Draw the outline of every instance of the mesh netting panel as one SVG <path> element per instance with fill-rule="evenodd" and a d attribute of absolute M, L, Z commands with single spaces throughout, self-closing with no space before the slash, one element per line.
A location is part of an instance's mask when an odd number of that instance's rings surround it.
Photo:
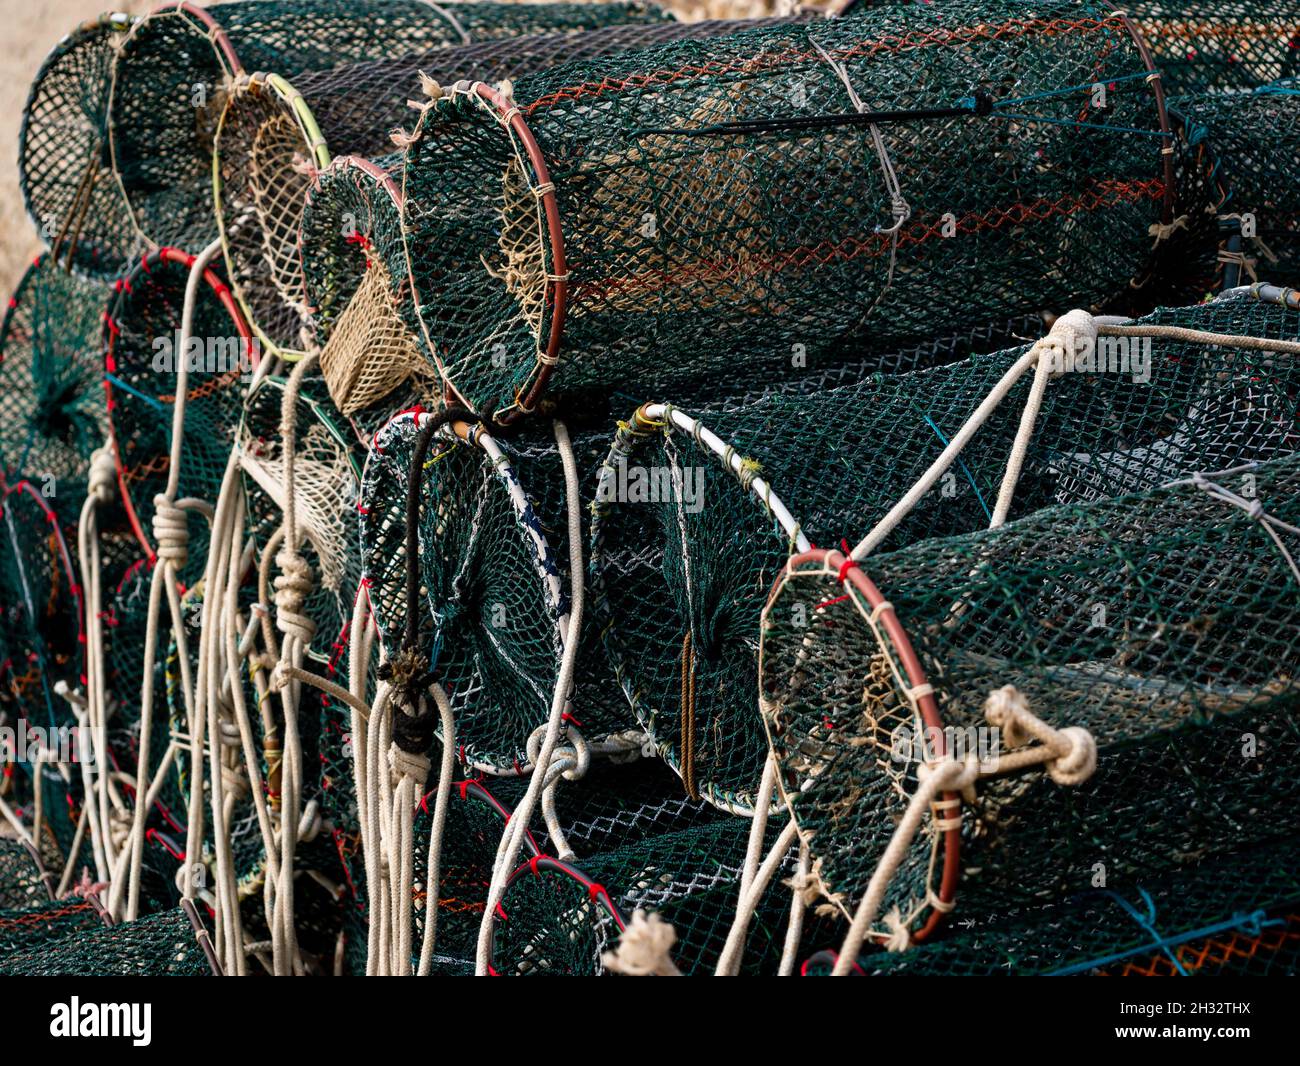
<path fill-rule="evenodd" d="M 513 976 L 592 975 L 606 973 L 600 955 L 617 947 L 621 926 L 637 908 L 655 912 L 672 924 L 678 937 L 671 956 L 681 972 L 690 975 L 712 974 L 726 938 L 734 910 L 749 827 L 744 821 L 730 819 L 697 828 L 662 834 L 570 864 L 547 858 L 522 865 L 510 881 L 497 922 L 491 964 L 495 973 Z M 775 973 L 791 905 L 788 891 L 769 892 L 751 922 L 743 973 Z"/>
<path fill-rule="evenodd" d="M 0 959 L 0 975 L 15 976 L 205 976 L 213 973 L 189 918 L 180 907 L 131 922 L 66 937 L 33 950 L 17 952 Z"/>
<path fill-rule="evenodd" d="M 309 376 L 303 381 L 295 408 L 294 494 L 299 536 L 305 539 L 298 549 L 312 570 L 313 588 L 302 609 L 318 627 L 309 652 L 325 663 L 333 657 L 333 646 L 343 639 L 360 582 L 360 556 L 356 549 L 353 523 L 364 451 L 351 426 L 333 409 L 320 379 Z M 269 377 L 262 379 L 247 401 L 238 433 L 251 536 L 272 577 L 280 572 L 273 559 L 285 535 L 284 507 L 287 502 L 284 448 L 281 434 L 285 380 Z"/>
<path fill-rule="evenodd" d="M 464 79 L 495 82 L 554 65 L 682 39 L 716 36 L 744 27 L 747 23 L 643 21 L 640 8 L 604 4 L 594 13 L 610 22 L 631 21 L 578 33 L 553 33 L 485 41 L 397 59 L 385 58 L 305 74 L 289 84 L 277 73 L 235 88 L 228 99 L 217 135 L 217 209 L 233 285 L 254 325 L 279 347 L 298 348 L 309 316 L 298 246 L 303 197 L 311 182 L 311 169 L 328 165 L 331 156 L 343 153 L 368 157 L 391 151 L 390 131 L 409 117 L 408 99 L 419 94 L 421 73 L 448 84 Z"/>
<path fill-rule="evenodd" d="M 10 479 L 25 475 L 39 483 L 52 479 L 64 523 L 75 522 L 91 453 L 104 442 L 106 423 L 101 377 L 100 346 L 103 314 L 111 293 L 106 286 L 80 280 L 62 270 L 48 255 L 37 258 L 21 280 L 0 326 L 0 470 Z"/>
<path fill-rule="evenodd" d="M 0 840 L 0 908 L 7 910 L 25 910 L 49 901 L 52 893 L 32 850 L 17 841 L 5 838 Z M 1 785 L 0 794 L 4 794 Z"/>
<path fill-rule="evenodd" d="M 61 40 L 38 71 L 25 105 L 19 139 L 19 179 L 28 212 L 59 262 L 103 279 L 115 276 L 132 253 L 134 242 L 128 215 L 112 171 L 108 149 L 107 110 L 111 88 L 113 55 L 132 22 L 126 15 L 109 14 L 83 24 Z"/>
<path fill-rule="evenodd" d="M 48 942 L 90 931 L 105 925 L 101 913 L 88 899 L 71 898 L 20 909 L 0 909 L 0 966 L 10 954 L 34 950 Z"/>
<path fill-rule="evenodd" d="M 124 42 L 116 68 L 110 111 L 113 166 L 136 227 L 154 244 L 199 248 L 217 235 L 210 190 L 213 139 L 232 79 L 258 71 L 273 71 L 286 78 L 359 61 L 418 53 L 449 44 L 561 28 L 576 30 L 622 20 L 663 18 L 658 11 L 639 4 L 619 5 L 474 3 L 441 5 L 410 0 L 253 0 L 202 8 L 188 3 L 160 10 L 138 24 Z"/>
<path fill-rule="evenodd" d="M 792 558 L 763 614 L 760 707 L 778 765 L 782 792 L 815 856 L 819 888 L 845 908 L 865 889 L 880 850 L 862 842 L 886 839 L 917 786 L 917 766 L 943 752 L 974 756 L 994 770 L 1003 751 L 1024 742 L 980 713 L 989 692 L 1013 684 L 1030 707 L 1058 727 L 1083 727 L 1097 742 L 1097 770 L 1085 783 L 1059 788 L 1052 774 L 1007 775 L 982 781 L 972 818 L 962 821 L 961 863 L 970 884 L 959 901 L 975 908 L 1081 886 L 1100 863 L 1114 886 L 1205 854 L 1280 833 L 1282 824 L 1257 812 L 1284 809 L 1294 800 L 1294 783 L 1276 768 L 1290 764 L 1300 740 L 1294 719 L 1297 689 L 1292 667 L 1300 637 L 1300 580 L 1294 572 L 1300 462 L 1295 456 L 1253 466 L 1228 482 L 1188 483 L 1079 506 L 1049 507 L 995 531 L 924 541 L 864 562 L 872 577 L 838 581 L 839 553 L 808 552 Z M 886 899 L 918 924 L 942 878 L 941 898 L 949 900 L 957 867 L 957 828 L 933 816 L 903 863 Z"/>
<path fill-rule="evenodd" d="M 1178 93 L 1247 88 L 1300 73 L 1300 7 L 1292 2 L 1266 4 L 1248 0 L 1190 4 L 1165 0 L 1140 0 L 1125 7 L 1150 48 L 1167 92 Z"/>
<path fill-rule="evenodd" d="M 971 930 L 952 929 L 935 942 L 901 953 L 876 952 L 860 958 L 855 973 L 882 975 L 997 975 L 1056 974 L 1213 976 L 1231 974 L 1293 973 L 1300 960 L 1300 920 L 1295 916 L 1300 890 L 1297 842 L 1293 839 L 1200 860 L 1178 875 L 1154 879 L 1127 891 L 1097 890 L 1078 894 L 1045 908 L 1013 908 Z M 803 973 L 812 976 L 828 973 L 834 955 L 825 951 L 806 960 Z"/>
<path fill-rule="evenodd" d="M 1300 80 L 1267 85 L 1250 92 L 1209 94 L 1177 98 L 1170 103 L 1171 117 L 1179 128 L 1185 159 L 1180 191 L 1180 214 L 1186 217 L 1185 229 L 1178 230 L 1161 260 L 1160 282 L 1192 297 L 1264 278 L 1282 285 L 1300 284 L 1300 205 L 1292 178 L 1300 151 Z"/>
<path fill-rule="evenodd" d="M 792 535 L 680 424 L 669 430 L 639 421 L 617 434 L 601 478 L 592 535 L 591 625 L 601 634 L 622 686 L 665 757 L 703 792 L 723 802 L 745 803 L 766 747 L 753 706 L 758 611 L 789 551 Z M 1013 517 L 1050 503 L 1092 500 L 1153 487 L 1189 473 L 1290 452 L 1295 446 L 1297 371 L 1292 358 L 1158 339 L 1149 346 L 1098 354 L 1097 373 L 1068 373 L 1050 382 L 1014 500 Z M 772 395 L 745 407 L 695 412 L 740 457 L 743 480 L 761 474 L 809 538 L 823 544 L 871 528 L 917 479 L 1020 354 L 1020 349 L 910 375 L 872 377 L 819 395 Z M 884 543 L 896 547 L 924 537 L 981 529 L 988 524 L 1029 388 L 1022 378 L 963 452 L 959 460 Z M 1159 312 L 1143 321 L 1286 339 L 1300 334 L 1300 314 L 1243 296 L 1194 308 Z"/>
<path fill-rule="evenodd" d="M 190 343 L 180 352 L 183 299 L 193 257 L 170 248 L 149 254 L 121 282 L 106 324 L 105 380 L 107 384 L 110 432 L 116 456 L 122 497 L 138 539 L 148 553 L 155 551 L 153 524 L 155 497 L 165 491 L 169 476 L 176 385 L 181 366 L 188 368 L 182 459 L 176 499 L 193 498 L 215 503 L 241 414 L 243 390 L 257 362 L 257 348 L 224 282 L 211 268 L 198 288 Z M 207 520 L 192 511 L 188 563 L 180 575 L 187 587 L 202 575 L 206 552 Z"/>
<path fill-rule="evenodd" d="M 619 386 L 637 391 L 707 379 L 768 381 L 847 354 L 845 338 L 867 336 L 872 347 L 950 331 L 1024 308 L 1087 305 L 1120 291 L 1142 263 L 1171 189 L 1160 156 L 1164 115 L 1146 78 L 1149 71 L 1124 20 L 1084 4 L 1017 5 L 890 6 L 855 18 L 755 30 L 564 66 L 518 80 L 509 100 L 485 85 L 460 87 L 422 112 L 403 166 L 405 243 L 376 246 L 396 279 L 408 269 L 419 298 L 398 303 L 412 326 L 422 326 L 437 364 L 464 399 L 514 415 L 532 408 L 548 388 L 566 396 Z M 883 116 L 873 131 L 854 108 Z"/>

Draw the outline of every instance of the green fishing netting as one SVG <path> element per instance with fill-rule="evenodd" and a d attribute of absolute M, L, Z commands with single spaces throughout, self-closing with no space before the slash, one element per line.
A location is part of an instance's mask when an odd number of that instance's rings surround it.
<path fill-rule="evenodd" d="M 0 838 L 0 908 L 7 910 L 25 910 L 49 901 L 53 893 L 35 850 L 21 842 L 6 838 Z M 0 796 L 5 795 L 5 786 L 0 783 Z"/>
<path fill-rule="evenodd" d="M 992 920 L 955 925 L 932 944 L 921 945 L 902 953 L 875 952 L 861 957 L 853 973 L 877 975 L 1158 975 L 1203 976 L 1295 973 L 1300 963 L 1300 881 L 1296 840 L 1292 838 L 1197 861 L 1178 875 L 1158 878 L 1125 891 L 1096 888 L 1042 908 L 1012 908 Z M 805 960 L 803 974 L 813 976 L 828 974 L 835 955 L 827 950 Z"/>
<path fill-rule="evenodd" d="M 480 435 L 470 441 L 441 435 L 432 442 L 418 482 L 419 511 L 413 516 L 419 548 L 417 566 L 420 610 L 418 646 L 452 699 L 461 759 L 491 774 L 516 773 L 528 766 L 527 739 L 549 716 L 570 608 L 570 550 L 562 466 L 553 441 L 500 443 Z M 419 436 L 428 430 L 429 415 L 397 416 L 376 437 L 364 473 L 361 504 L 362 559 L 366 584 L 385 650 L 390 658 L 405 645 L 407 621 L 407 552 L 408 498 Z M 595 628 L 583 628 L 569 723 L 589 739 L 604 738 L 633 724 L 611 675 L 598 654 Z M 588 484 L 599 464 L 603 441 L 598 434 L 576 441 L 580 474 Z"/>
<path fill-rule="evenodd" d="M 1159 69 L 1167 92 L 1192 92 L 1248 88 L 1300 72 L 1300 10 L 1292 3 L 1261 3 L 1256 0 L 1216 0 L 1192 4 L 1184 0 L 1136 0 L 1122 8 L 1138 28 Z M 859 0 L 836 5 L 841 14 L 856 14 L 870 5 Z"/>
<path fill-rule="evenodd" d="M 557 18 L 556 32 L 484 40 L 396 58 L 388 56 L 303 74 L 288 81 L 278 67 L 232 87 L 215 138 L 216 208 L 232 283 L 253 325 L 278 348 L 299 349 L 303 344 L 303 330 L 310 330 L 311 308 L 306 298 L 299 247 L 303 199 L 314 172 L 342 153 L 370 157 L 392 151 L 391 131 L 410 117 L 409 99 L 420 94 L 421 73 L 447 85 L 460 80 L 498 81 L 566 62 L 596 57 L 681 39 L 718 36 L 748 25 L 742 22 L 647 20 L 644 5 L 605 4 L 581 11 L 583 25 L 565 26 L 573 12 L 567 4 L 544 11 Z M 538 18 L 538 30 L 550 29 Z"/>
<path fill-rule="evenodd" d="M 1171 208 L 1167 121 L 1128 23 L 1085 4 L 888 6 L 853 18 L 759 29 L 563 66 L 517 80 L 508 98 L 488 85 L 458 86 L 423 109 L 402 159 L 380 161 L 401 187 L 400 219 L 382 218 L 372 233 L 360 212 L 352 220 L 385 266 L 397 308 L 461 398 L 510 418 L 533 409 L 548 390 L 559 396 L 724 380 L 765 382 L 920 336 L 949 333 L 1024 309 L 1089 305 L 1121 292 L 1149 254 L 1150 230 Z M 317 251 L 308 226 L 303 257 L 338 261 L 334 221 Z"/>
<path fill-rule="evenodd" d="M 549 29 L 582 29 L 618 21 L 663 19 L 659 10 L 643 5 L 467 3 L 433 4 L 415 0 L 250 0 L 202 8 L 189 2 L 161 8 L 135 26 L 122 45 L 115 67 L 109 114 L 113 168 L 135 229 L 154 245 L 199 248 L 218 235 L 211 202 L 213 140 L 231 84 L 257 71 L 274 72 L 287 79 L 349 63 L 428 51 L 437 47 Z"/>
<path fill-rule="evenodd" d="M 497 918 L 491 958 L 492 973 L 511 976 L 597 975 L 607 972 L 601 956 L 617 947 L 620 932 L 637 909 L 655 913 L 673 926 L 677 937 L 671 956 L 684 975 L 712 975 L 731 925 L 749 829 L 745 821 L 729 819 L 698 827 L 653 835 L 628 846 L 585 856 L 571 863 L 546 856 L 525 861 L 512 876 Z M 750 924 L 744 974 L 773 974 L 780 958 L 790 911 L 788 892 L 769 893 Z M 827 931 L 814 921 L 811 936 L 825 936 Z M 782 866 L 787 876 L 793 872 L 793 853 Z"/>
<path fill-rule="evenodd" d="M 188 377 L 177 500 L 195 499 L 214 505 L 242 411 L 242 396 L 258 364 L 259 349 L 229 291 L 215 269 L 207 269 L 198 288 L 191 335 L 187 344 L 182 336 L 182 315 L 186 285 L 194 257 L 173 248 L 148 253 L 117 285 L 117 294 L 105 321 L 105 371 L 110 437 L 115 451 L 122 501 L 140 544 L 151 555 L 156 551 L 155 498 L 168 489 L 178 371 L 185 367 Z M 198 510 L 190 510 L 188 562 L 180 568 L 182 582 L 189 587 L 203 574 L 208 533 L 208 521 Z"/>
<path fill-rule="evenodd" d="M 18 909 L 0 909 L 0 966 L 6 957 L 14 953 L 34 950 L 48 942 L 90 931 L 103 926 L 104 922 L 101 912 L 89 900 L 82 898 L 71 898 Z"/>
<path fill-rule="evenodd" d="M 19 180 L 28 213 L 61 264 L 100 278 L 116 277 L 136 246 L 130 222 L 112 171 L 108 147 L 107 115 L 115 51 L 135 20 L 116 12 L 84 23 L 58 43 L 35 77 L 23 112 L 19 138 Z"/>
<path fill-rule="evenodd" d="M 1300 741 L 1295 721 L 1297 644 L 1300 640 L 1300 494 L 1300 459 L 1293 455 L 1096 502 L 1048 507 L 996 530 L 929 539 L 863 561 L 861 574 L 835 553 L 808 551 L 790 559 L 763 613 L 759 702 L 785 801 L 813 854 L 820 893 L 847 912 L 865 889 L 883 843 L 917 787 L 918 767 L 943 755 L 974 756 L 991 771 L 1029 738 L 983 708 L 992 692 L 1012 685 L 1030 710 L 1055 727 L 1085 728 L 1097 744 L 1096 772 L 1079 784 L 1053 771 L 982 778 L 969 817 L 956 819 L 953 794 L 937 805 L 890 887 L 885 905 L 901 908 L 903 925 L 926 932 L 956 890 L 959 910 L 1078 887 L 1101 865 L 1112 887 L 1204 854 L 1286 832 L 1285 823 L 1258 812 L 1285 809 L 1295 798 L 1287 767 Z"/>
<path fill-rule="evenodd" d="M 0 976 L 209 976 L 215 971 L 203 947 L 207 936 L 197 915 L 178 907 L 139 920 L 71 935 L 42 945 L 38 948 L 15 952 L 0 959 Z"/>
<path fill-rule="evenodd" d="M 598 487 L 592 529 L 590 625 L 598 630 L 635 714 L 690 786 L 723 803 L 747 804 L 767 745 L 753 706 L 758 633 L 752 623 L 798 536 L 826 546 L 868 531 L 924 472 L 1025 348 L 912 374 L 877 376 L 818 395 L 774 395 L 740 408 L 682 412 L 636 417 L 615 437 Z M 1093 374 L 1083 365 L 1049 383 L 1014 499 L 1012 518 L 1051 503 L 1083 502 L 1152 488 L 1176 477 L 1294 451 L 1297 373 L 1293 358 L 1167 339 L 1131 340 L 1108 350 L 1102 338 Z M 884 542 L 887 547 L 988 526 L 1030 386 L 1022 377 L 937 484 Z M 1210 305 L 1158 312 L 1142 322 L 1278 338 L 1300 336 L 1300 314 L 1242 294 Z M 784 526 L 769 507 L 773 496 L 789 511 Z M 700 423 L 720 439 L 713 449 L 697 435 Z M 756 475 L 765 487 L 748 491 Z"/>
<path fill-rule="evenodd" d="M 54 490 L 53 500 L 65 524 L 75 525 L 91 454 L 105 439 L 106 413 L 101 381 L 102 363 L 100 351 L 103 315 L 112 293 L 107 286 L 78 279 L 59 267 L 48 253 L 37 258 L 27 270 L 10 300 L 0 328 L 0 472 L 11 480 L 25 476 Z"/>
<path fill-rule="evenodd" d="M 5 725 L 16 730 L 21 718 L 30 734 L 21 751 L 5 751 L 6 759 L 22 757 L 22 763 L 3 767 L 11 805 L 34 803 L 36 790 L 40 789 L 43 823 L 37 836 L 43 850 L 48 843 L 56 847 L 60 869 L 72 837 L 70 795 L 80 787 L 71 762 L 73 738 L 66 728 L 77 724 L 71 709 L 55 689 L 60 680 L 76 687 L 83 679 L 84 636 L 82 595 L 74 565 L 52 502 L 37 485 L 25 480 L 4 485 L 0 494 L 0 671 L 4 690 L 0 700 Z M 37 773 L 35 748 L 46 748 L 54 758 Z"/>
<path fill-rule="evenodd" d="M 1277 82 L 1249 91 L 1178 97 L 1169 102 L 1171 118 L 1178 127 L 1186 158 L 1180 192 L 1180 214 L 1186 219 L 1184 228 L 1176 233 L 1161 261 L 1160 280 L 1191 296 L 1265 279 L 1285 286 L 1300 283 L 1300 202 L 1296 200 L 1293 176 L 1300 149 L 1300 80 Z"/>

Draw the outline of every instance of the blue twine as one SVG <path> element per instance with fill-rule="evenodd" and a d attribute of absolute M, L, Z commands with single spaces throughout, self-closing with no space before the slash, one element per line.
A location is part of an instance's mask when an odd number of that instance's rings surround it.
<path fill-rule="evenodd" d="M 958 456 L 956 461 L 962 470 L 975 493 L 977 499 L 987 518 L 992 522 L 992 515 L 985 501 L 971 472 L 962 458 Z M 945 448 L 948 446 L 949 442 L 928 413 L 923 413 L 923 417 Z"/>
<path fill-rule="evenodd" d="M 166 411 L 166 406 L 156 399 L 143 393 L 129 385 L 114 375 L 106 372 L 103 379 L 110 382 L 117 387 L 161 411 Z"/>

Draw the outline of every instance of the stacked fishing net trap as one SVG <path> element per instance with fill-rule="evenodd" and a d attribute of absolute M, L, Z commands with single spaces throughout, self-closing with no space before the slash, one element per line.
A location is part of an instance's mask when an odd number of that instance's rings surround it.
<path fill-rule="evenodd" d="M 238 0 L 87 21 L 54 47 L 30 91 L 18 147 L 22 195 L 45 248 L 17 285 L 0 334 L 0 975 L 660 975 L 1293 974 L 1300 970 L 1300 785 L 1300 292 L 1300 5 L 1141 2 L 1124 12 L 1085 0 L 948 0 L 751 9 L 696 21 L 651 4 Z"/>

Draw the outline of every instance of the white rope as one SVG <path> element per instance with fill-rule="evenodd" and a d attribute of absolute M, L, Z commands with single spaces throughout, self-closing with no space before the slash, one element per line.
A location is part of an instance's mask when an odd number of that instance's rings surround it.
<path fill-rule="evenodd" d="M 549 767 L 563 724 L 563 715 L 569 700 L 580 639 L 584 602 L 584 564 L 582 550 L 582 510 L 577 466 L 568 432 L 563 423 L 556 421 L 553 426 L 557 447 L 562 460 L 568 509 L 568 538 L 572 603 L 565 644 L 545 735 L 540 745 L 536 766 Z M 505 883 L 513 869 L 546 780 L 546 774 L 534 772 L 524 795 L 507 825 L 499 845 L 478 938 L 476 957 L 476 975 L 487 976 L 496 911 L 504 892 Z"/>

